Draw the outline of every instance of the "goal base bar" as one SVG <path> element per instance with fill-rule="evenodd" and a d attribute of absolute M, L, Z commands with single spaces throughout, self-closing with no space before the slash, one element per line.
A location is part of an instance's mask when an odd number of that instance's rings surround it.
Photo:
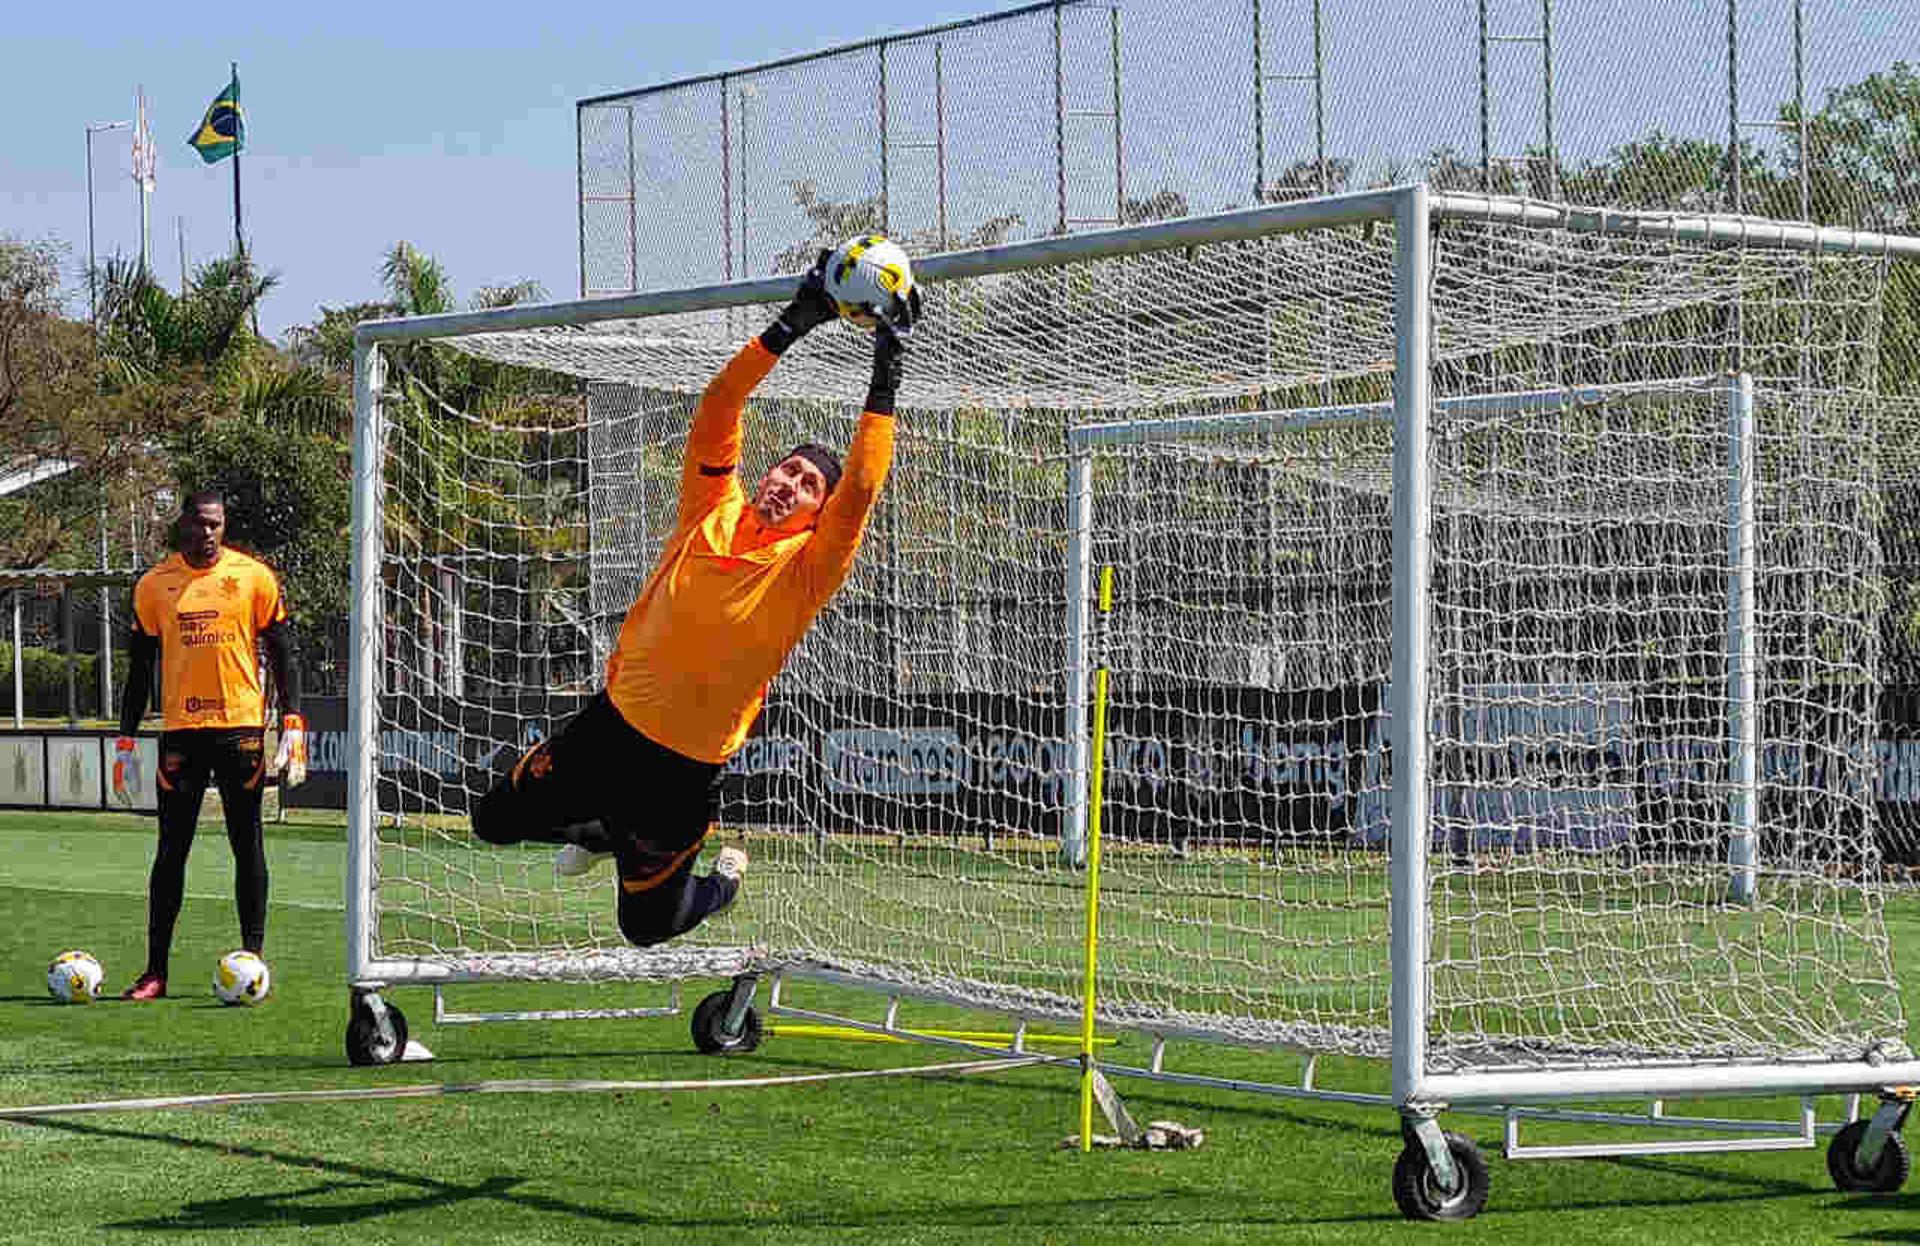
<path fill-rule="evenodd" d="M 578 984 L 608 982 L 674 983 L 688 978 L 729 977 L 766 971 L 765 949 L 746 947 L 694 947 L 612 949 L 576 954 L 513 953 L 452 955 L 434 958 L 386 958 L 370 960 L 349 970 L 349 986 L 360 991 L 392 986 L 500 982 L 546 982 Z"/>
<path fill-rule="evenodd" d="M 1920 1081 L 1920 1060 L 1879 1063 L 1862 1062 L 1785 1065 L 1632 1067 L 1428 1076 L 1395 1098 L 1406 1107 L 1442 1107 L 1655 1097 L 1679 1098 L 1787 1094 L 1800 1095 L 1878 1093 Z"/>

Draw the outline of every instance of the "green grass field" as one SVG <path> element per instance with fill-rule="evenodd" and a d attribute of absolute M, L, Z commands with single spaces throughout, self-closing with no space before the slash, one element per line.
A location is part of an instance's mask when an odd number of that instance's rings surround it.
<path fill-rule="evenodd" d="M 1078 1154 L 1058 1146 L 1077 1126 L 1077 1079 L 1062 1069 L 1026 1069 L 969 1077 L 831 1082 L 753 1090 L 497 1095 L 117 1113 L 0 1123 L 0 1242 L 151 1241 L 528 1242 L 1377 1242 L 1444 1236 L 1462 1241 L 1679 1242 L 1920 1241 L 1920 1187 L 1883 1199 L 1836 1193 L 1818 1151 L 1525 1163 L 1492 1159 L 1493 1199 L 1478 1220 L 1451 1227 L 1403 1223 L 1387 1189 L 1399 1132 L 1389 1112 L 1138 1082 L 1119 1083 L 1137 1117 L 1171 1117 L 1208 1131 L 1199 1152 Z M 393 992 L 436 1061 L 366 1070 L 346 1064 L 340 829 L 324 824 L 269 825 L 275 998 L 251 1011 L 220 1008 L 203 982 L 235 937 L 229 858 L 216 818 L 203 822 L 174 953 L 174 998 L 152 1005 L 53 1006 L 43 990 L 46 960 L 69 945 L 94 951 L 117 992 L 140 968 L 152 823 L 129 815 L 0 814 L 0 1102 L 10 1106 L 119 1097 L 543 1078 L 644 1080 L 760 1077 L 945 1062 L 950 1051 L 777 1035 L 754 1053 L 718 1059 L 694 1055 L 684 1019 L 435 1027 L 430 992 Z M 665 988 L 472 987 L 448 992 L 453 1007 L 496 1008 L 663 1002 Z M 1247 1051 L 1175 1045 L 1169 1067 L 1268 1080 L 1297 1077 L 1297 1059 Z M 1920 966 L 1920 900 L 1899 899 L 1887 914 L 1904 966 Z M 1381 1091 L 1383 1066 L 1326 1059 L 1316 1080 L 1326 1087 Z M 801 985 L 791 1001 L 880 1018 L 880 997 Z M 908 1004 L 904 1023 L 997 1027 L 995 1019 Z M 1497 1153 L 1499 1122 L 1454 1114 L 1446 1122 Z M 1527 1141 L 1595 1140 L 1595 1127 L 1529 1126 Z M 1790 1116 L 1788 1103 L 1714 1103 L 1710 1113 Z M 1110 1058 L 1144 1064 L 1148 1045 L 1122 1035 Z"/>

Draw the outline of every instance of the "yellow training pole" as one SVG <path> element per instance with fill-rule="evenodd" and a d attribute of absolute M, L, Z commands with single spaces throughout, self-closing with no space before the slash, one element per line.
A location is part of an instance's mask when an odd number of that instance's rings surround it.
<path fill-rule="evenodd" d="M 1088 883 L 1086 893 L 1083 1002 L 1081 1037 L 1081 1062 L 1080 1143 L 1082 1152 L 1092 1151 L 1092 1129 L 1098 916 L 1107 696 L 1109 675 L 1106 663 L 1103 620 L 1099 633 L 1099 664 L 1095 671 L 1090 802 L 1088 830 Z M 1099 610 L 1103 616 L 1110 614 L 1112 603 L 1113 568 L 1109 566 L 1102 568 L 1099 592 Z"/>

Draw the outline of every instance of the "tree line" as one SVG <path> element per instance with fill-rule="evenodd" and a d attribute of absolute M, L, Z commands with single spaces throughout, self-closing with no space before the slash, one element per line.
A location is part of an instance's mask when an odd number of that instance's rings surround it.
<path fill-rule="evenodd" d="M 0 498 L 0 568 L 98 568 L 104 528 L 112 566 L 142 570 L 169 550 L 177 498 L 196 489 L 217 488 L 228 497 L 229 543 L 264 558 L 279 571 L 306 643 L 321 655 L 341 630 L 348 599 L 353 330 L 363 319 L 447 312 L 462 306 L 441 263 L 406 241 L 397 242 L 379 261 L 379 297 L 320 312 L 275 344 L 252 329 L 258 306 L 278 281 L 247 255 L 224 256 L 202 264 L 174 291 L 138 263 L 111 258 L 83 277 L 94 286 L 95 321 L 69 316 L 61 294 L 68 249 L 58 241 L 0 237 L 0 472 L 36 472 L 42 480 Z M 498 374 L 460 377 L 457 367 L 443 367 L 453 400 L 481 407 L 496 401 L 524 401 L 525 387 L 504 384 Z M 464 305 L 492 308 L 541 297 L 539 285 L 525 280 L 480 288 Z"/>

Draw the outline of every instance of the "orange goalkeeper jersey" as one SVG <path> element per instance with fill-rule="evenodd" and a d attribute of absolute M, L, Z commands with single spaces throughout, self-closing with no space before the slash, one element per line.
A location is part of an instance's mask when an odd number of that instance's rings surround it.
<path fill-rule="evenodd" d="M 136 629 L 160 641 L 162 727 L 167 730 L 263 726 L 265 705 L 258 649 L 259 633 L 287 616 L 277 577 L 266 565 L 233 549 L 223 549 L 211 566 L 196 569 L 176 552 L 142 576 L 133 594 Z"/>
<path fill-rule="evenodd" d="M 755 537 L 757 525 L 740 523 L 749 503 L 737 476 L 742 411 L 747 397 L 778 361 L 757 339 L 741 349 L 708 387 L 693 420 L 683 461 L 677 524 L 652 574 L 626 617 L 608 668 L 608 694 L 624 718 L 647 737 L 690 758 L 721 764 L 739 749 L 763 704 L 767 686 L 821 609 L 848 575 L 893 456 L 894 422 L 890 415 L 862 414 L 841 476 L 812 529 L 784 537 Z"/>

